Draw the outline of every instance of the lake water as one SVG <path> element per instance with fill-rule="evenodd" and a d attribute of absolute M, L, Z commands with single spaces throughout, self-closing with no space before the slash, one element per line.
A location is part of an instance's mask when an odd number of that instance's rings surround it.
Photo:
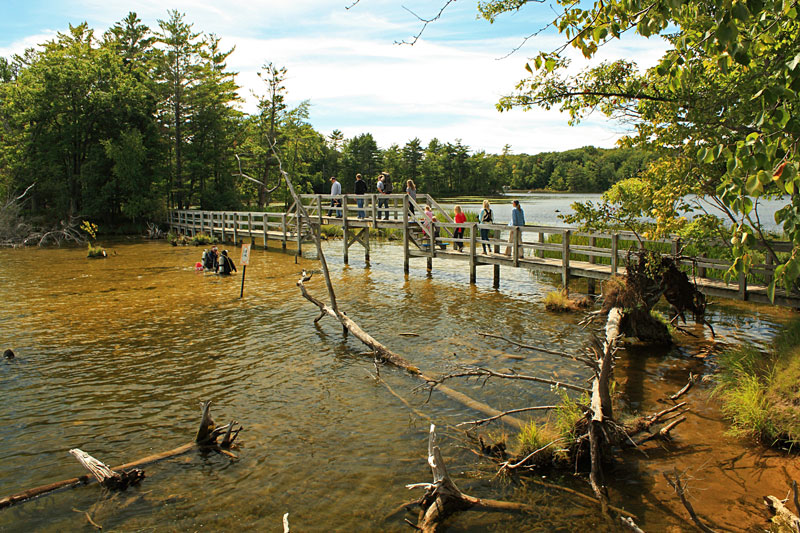
<path fill-rule="evenodd" d="M 288 252 L 252 250 L 243 299 L 239 299 L 241 272 L 229 279 L 192 270 L 201 249 L 134 240 L 105 241 L 112 254 L 105 260 L 87 260 L 84 248 L 6 250 L 0 258 L 0 340 L 18 353 L 18 359 L 0 362 L 0 496 L 84 473 L 67 451 L 77 446 L 112 466 L 176 447 L 194 438 L 201 400 L 213 399 L 212 413 L 219 423 L 235 418 L 243 424 L 237 459 L 197 451 L 144 467 L 147 477 L 138 487 L 114 494 L 92 485 L 65 490 L 0 511 L 0 531 L 72 531 L 89 529 L 83 510 L 108 531 L 280 531 L 282 515 L 288 512 L 293 531 L 409 531 L 402 514 L 383 520 L 390 510 L 420 495 L 403 486 L 432 479 L 426 460 L 428 424 L 371 377 L 376 368 L 354 337 L 343 338 L 340 325 L 327 317 L 315 326 L 318 309 L 302 298 L 295 284 L 302 269 L 320 268 L 312 255 L 298 259 Z M 351 266 L 341 264 L 341 241 L 326 244 L 340 308 L 381 341 L 428 372 L 448 372 L 457 364 L 474 364 L 584 383 L 588 373 L 579 365 L 537 353 L 516 351 L 500 340 L 484 339 L 477 332 L 490 331 L 530 344 L 566 351 L 580 351 L 591 334 L 577 324 L 580 317 L 545 313 L 542 300 L 554 287 L 551 278 L 503 268 L 500 290 L 491 289 L 491 270 L 479 269 L 477 285 L 469 286 L 466 263 L 435 260 L 433 273 L 426 274 L 424 260 L 413 260 L 410 276 L 402 273 L 402 247 L 373 242 L 372 263 L 366 266 L 356 248 L 351 249 Z M 692 469 L 695 510 L 729 529 L 759 528 L 763 524 L 762 495 L 785 495 L 787 476 L 800 477 L 793 460 L 775 451 L 752 448 L 727 437 L 707 385 L 699 385 L 687 395 L 693 409 L 672 445 L 647 447 L 647 457 L 630 451 L 608 474 L 612 503 L 634 512 L 645 531 L 660 531 L 683 523 L 684 512 L 659 473 L 674 466 Z M 451 531 L 570 531 L 604 527 L 594 507 L 568 494 L 525 483 L 494 480 L 495 464 L 470 452 L 471 442 L 454 424 L 483 417 L 440 395 L 414 391 L 420 383 L 404 373 L 384 366 L 379 373 L 389 386 L 439 427 L 440 444 L 452 478 L 469 495 L 536 504 L 534 516 L 463 512 L 451 520 Z M 713 343 L 703 329 L 691 326 L 698 337 L 669 352 L 622 350 L 617 371 L 621 403 L 644 413 L 661 409 L 658 399 L 683 387 L 689 372 L 708 374 L 714 369 L 714 357 L 698 357 Z M 766 343 L 789 312 L 724 302 L 710 308 L 718 343 Z M 554 402 L 549 388 L 516 382 L 460 382 L 451 386 L 501 410 Z M 545 478 L 591 494 L 585 479 L 567 474 Z M 317 275 L 306 285 L 318 296 L 325 297 L 324 281 Z M 481 431 L 495 436 L 512 431 L 498 424 Z M 238 263 L 239 248 L 229 247 Z"/>
<path fill-rule="evenodd" d="M 591 201 L 597 204 L 601 199 L 603 194 L 583 193 L 578 194 L 566 193 L 522 193 L 508 196 L 508 201 L 492 203 L 496 223 L 506 223 L 511 220 L 512 200 L 519 199 L 528 225 L 552 226 L 561 227 L 568 226 L 559 217 L 559 215 L 573 214 L 572 203 Z M 767 230 L 778 232 L 782 231 L 775 222 L 774 216 L 776 211 L 785 205 L 788 200 L 763 200 L 759 202 L 759 214 L 761 222 Z M 714 206 L 704 203 L 705 207 L 709 213 L 722 217 L 724 213 Z M 465 210 L 479 213 L 481 209 L 481 204 L 463 204 Z M 687 218 L 692 219 L 693 214 L 689 213 Z M 443 204 L 452 209 L 452 204 Z"/>

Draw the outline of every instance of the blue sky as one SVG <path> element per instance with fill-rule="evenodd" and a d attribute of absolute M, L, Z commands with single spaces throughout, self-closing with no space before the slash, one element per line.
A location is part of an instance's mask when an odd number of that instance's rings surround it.
<path fill-rule="evenodd" d="M 554 13 L 549 5 L 534 3 L 491 24 L 478 17 L 475 1 L 452 2 L 439 21 L 430 24 L 414 47 L 395 43 L 413 38 L 422 26 L 411 11 L 427 18 L 435 15 L 443 3 L 417 0 L 362 0 L 348 9 L 353 0 L 174 0 L 166 3 L 160 0 L 4 0 L 0 5 L 0 55 L 8 56 L 52 38 L 56 33 L 85 20 L 98 34 L 133 11 L 151 28 L 157 28 L 159 19 L 168 19 L 167 9 L 178 9 L 195 30 L 219 35 L 225 48 L 237 47 L 227 64 L 237 75 L 246 112 L 254 109 L 253 91 L 263 94 L 264 88 L 256 73 L 267 61 L 288 68 L 287 98 L 291 106 L 308 99 L 311 103 L 310 121 L 317 130 L 327 134 L 338 128 L 347 138 L 371 132 L 383 149 L 394 143 L 401 145 L 417 136 L 425 145 L 434 136 L 447 143 L 459 139 L 473 150 L 499 153 L 507 143 L 515 154 L 557 151 L 588 145 L 611 147 L 625 129 L 597 114 L 576 127 L 567 126 L 567 117 L 556 110 L 500 113 L 495 110 L 496 101 L 526 75 L 525 62 L 541 50 L 552 50 L 563 41 L 551 31 L 530 40 L 521 50 L 502 60 L 526 36 L 544 26 Z M 601 59 L 633 58 L 641 66 L 651 66 L 665 49 L 661 40 L 632 39 L 603 48 Z"/>

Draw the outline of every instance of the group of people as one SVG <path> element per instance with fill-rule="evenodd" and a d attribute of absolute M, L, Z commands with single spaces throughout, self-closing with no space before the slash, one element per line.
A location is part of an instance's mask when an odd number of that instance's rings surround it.
<path fill-rule="evenodd" d="M 393 188 L 388 172 L 382 172 L 377 178 L 377 188 L 379 196 L 377 202 L 378 213 L 377 218 L 389 220 L 389 199 L 382 196 L 392 194 Z M 335 177 L 331 177 L 331 208 L 328 212 L 328 216 L 332 216 L 335 211 L 337 218 L 342 216 L 341 208 L 341 190 L 341 184 Z M 438 229 L 433 223 L 437 221 L 430 207 L 426 205 L 423 214 L 423 230 L 429 235 L 434 231 L 434 237 L 438 237 Z M 510 226 L 525 226 L 524 212 L 518 200 L 513 200 Z M 479 216 L 479 224 L 494 224 L 494 216 L 489 200 L 484 200 Z M 417 193 L 416 185 L 410 178 L 406 183 L 405 193 L 414 201 L 409 204 L 410 215 L 414 216 Z M 364 196 L 367 192 L 367 185 L 360 174 L 356 174 L 355 191 L 356 196 Z M 489 229 L 480 228 L 482 251 L 484 255 L 492 251 L 488 242 L 489 238 Z M 464 228 L 460 227 L 455 229 L 453 236 L 456 240 L 454 246 L 456 250 L 463 251 Z M 466 216 L 459 204 L 454 207 L 455 214 L 454 223 L 459 224 L 466 223 Z M 366 217 L 363 198 L 357 198 L 358 218 L 362 220 Z M 509 242 L 513 242 L 515 232 L 511 231 L 509 237 Z M 510 255 L 512 247 L 508 246 L 505 255 Z"/>
<path fill-rule="evenodd" d="M 379 219 L 389 220 L 389 199 L 384 197 L 393 193 L 393 185 L 388 172 L 381 172 L 377 179 L 377 189 L 378 193 L 377 206 L 378 211 L 377 218 Z M 328 216 L 340 218 L 342 215 L 342 200 L 340 197 L 342 194 L 342 188 L 341 184 L 335 176 L 330 177 L 331 187 L 330 195 L 332 195 Z M 367 185 L 360 173 L 355 176 L 355 196 L 362 196 L 366 194 L 368 189 Z M 409 179 L 406 183 L 406 193 L 416 202 L 416 186 L 413 181 Z M 357 198 L 357 215 L 359 219 L 365 219 L 364 198 Z M 410 205 L 410 211 L 413 215 L 415 211 L 414 206 Z"/>
<path fill-rule="evenodd" d="M 227 250 L 222 250 L 221 255 L 216 246 L 214 246 L 210 249 L 204 249 L 202 256 L 202 269 L 206 271 L 212 271 L 222 275 L 229 275 L 233 272 L 237 271 L 235 264 L 229 256 Z"/>

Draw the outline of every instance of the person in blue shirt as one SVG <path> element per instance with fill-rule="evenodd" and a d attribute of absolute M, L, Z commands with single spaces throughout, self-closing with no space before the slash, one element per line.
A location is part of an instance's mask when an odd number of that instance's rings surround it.
<path fill-rule="evenodd" d="M 508 226 L 524 226 L 525 222 L 524 213 L 518 200 L 513 200 L 512 203 L 513 207 L 511 215 L 512 215 L 511 220 Z M 509 234 L 509 242 L 514 242 L 514 236 L 515 232 L 512 230 Z M 510 256 L 512 247 L 510 246 L 506 248 L 505 256 Z"/>

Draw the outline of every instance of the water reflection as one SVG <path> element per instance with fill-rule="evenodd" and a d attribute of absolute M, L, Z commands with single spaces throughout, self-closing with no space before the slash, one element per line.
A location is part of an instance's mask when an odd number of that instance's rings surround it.
<path fill-rule="evenodd" d="M 146 467 L 148 477 L 140 487 L 115 495 L 91 486 L 65 491 L 0 512 L 0 530 L 73 530 L 86 526 L 85 518 L 71 509 L 88 510 L 107 529 L 172 531 L 278 529 L 285 511 L 297 531 L 407 531 L 400 517 L 383 523 L 382 514 L 410 498 L 403 484 L 429 480 L 430 474 L 424 460 L 428 425 L 371 378 L 375 366 L 354 337 L 343 338 L 339 324 L 325 318 L 315 327 L 317 309 L 301 298 L 295 283 L 303 269 L 319 268 L 312 255 L 296 259 L 290 254 L 252 250 L 243 299 L 238 299 L 241 277 L 224 278 L 192 270 L 202 250 L 127 240 L 112 243 L 115 254 L 104 260 L 86 260 L 84 249 L 12 250 L 3 254 L 0 281 L 2 339 L 20 359 L 0 362 L 0 491 L 2 495 L 82 473 L 66 450 L 77 446 L 113 465 L 180 445 L 193 437 L 201 399 L 213 399 L 216 420 L 238 419 L 244 426 L 239 462 L 216 454 L 192 454 Z M 340 307 L 380 340 L 430 372 L 447 371 L 457 364 L 477 364 L 539 375 L 555 372 L 561 380 L 582 384 L 587 372 L 577 363 L 511 349 L 502 341 L 477 336 L 486 330 L 535 345 L 566 351 L 580 350 L 590 334 L 577 325 L 577 317 L 545 314 L 540 301 L 553 287 L 549 278 L 504 268 L 499 291 L 492 289 L 492 269 L 478 269 L 478 284 L 470 287 L 465 263 L 436 261 L 430 275 L 422 259 L 412 260 L 412 273 L 403 275 L 401 247 L 374 243 L 369 268 L 352 248 L 350 266 L 342 265 L 339 242 L 332 242 L 328 256 Z M 441 426 L 446 459 L 461 488 L 472 495 L 543 503 L 539 516 L 501 516 L 468 512 L 453 522 L 456 531 L 510 531 L 594 527 L 595 510 L 533 486 L 502 486 L 476 473 L 493 469 L 462 448 L 463 436 L 445 427 L 477 416 L 446 397 L 412 392 L 418 383 L 403 373 L 384 367 L 380 373 L 390 386 Z M 621 364 L 623 391 L 631 405 L 653 406 L 645 391 L 680 388 L 684 371 L 664 372 L 664 364 L 683 370 L 687 355 L 680 351 Z M 773 331 L 782 314 L 720 306 L 713 318 L 718 334 L 732 341 L 763 342 Z M 456 388 L 499 409 L 552 402 L 552 393 L 544 387 L 493 381 L 457 383 Z M 674 523 L 674 517 L 656 507 L 642 509 L 644 526 Z M 323 297 L 326 289 L 319 274 L 308 283 L 309 290 Z M 580 480 L 567 480 L 583 490 Z"/>

